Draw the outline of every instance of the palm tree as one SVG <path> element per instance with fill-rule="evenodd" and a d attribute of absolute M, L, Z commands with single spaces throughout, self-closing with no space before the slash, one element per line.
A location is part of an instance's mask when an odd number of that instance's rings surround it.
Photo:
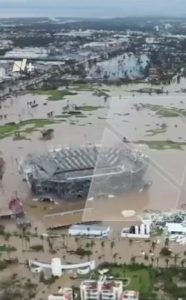
<path fill-rule="evenodd" d="M 166 265 L 167 269 L 168 268 L 169 262 L 169 258 L 167 258 L 165 259 Z"/>
<path fill-rule="evenodd" d="M 153 241 L 151 246 L 154 253 L 154 251 L 156 246 L 156 242 Z"/>
<path fill-rule="evenodd" d="M 25 235 L 24 238 L 26 242 L 28 242 L 29 246 L 30 249 L 30 237 L 27 235 Z M 27 245 L 27 243 L 25 244 Z"/>
<path fill-rule="evenodd" d="M 116 258 L 118 255 L 118 253 L 115 253 L 113 256 L 114 262 L 116 262 Z"/>
<path fill-rule="evenodd" d="M 10 258 L 10 246 L 9 242 L 11 235 L 9 232 L 7 232 L 4 237 L 5 241 L 7 241 L 8 245 L 7 253 L 9 260 Z"/>
<path fill-rule="evenodd" d="M 169 239 L 167 237 L 165 240 L 165 247 L 168 247 L 169 243 Z"/>
<path fill-rule="evenodd" d="M 182 268 L 186 267 L 185 266 L 186 260 L 184 259 L 182 259 L 180 263 Z"/>
<path fill-rule="evenodd" d="M 35 230 L 35 235 L 39 234 L 38 233 L 38 229 L 36 225 Z"/>
<path fill-rule="evenodd" d="M 159 257 L 156 258 L 157 266 L 159 265 Z"/>
<path fill-rule="evenodd" d="M 112 252 L 113 249 L 115 244 L 115 242 L 114 241 L 111 241 L 110 247 Z"/>
<path fill-rule="evenodd" d="M 77 237 L 75 237 L 75 241 L 77 244 L 77 246 L 79 242 L 79 238 Z"/>
<path fill-rule="evenodd" d="M 44 249 L 44 238 L 42 234 L 40 237 L 40 238 L 42 242 L 43 247 Z"/>
<path fill-rule="evenodd" d="M 92 239 L 91 241 L 91 248 L 93 248 L 95 244 L 95 243 Z"/>
<path fill-rule="evenodd" d="M 153 266 L 154 261 L 154 257 L 151 257 L 151 262 Z"/>
<path fill-rule="evenodd" d="M 133 241 L 132 239 L 129 239 L 129 244 L 132 245 Z"/>
<path fill-rule="evenodd" d="M 136 260 L 136 256 L 132 256 L 131 259 L 131 263 L 134 264 L 135 264 Z"/>
<path fill-rule="evenodd" d="M 90 248 L 90 245 L 87 241 L 86 246 L 86 248 Z"/>
<path fill-rule="evenodd" d="M 177 264 L 177 262 L 179 258 L 179 255 L 178 254 L 174 254 L 174 262 L 176 266 Z"/>

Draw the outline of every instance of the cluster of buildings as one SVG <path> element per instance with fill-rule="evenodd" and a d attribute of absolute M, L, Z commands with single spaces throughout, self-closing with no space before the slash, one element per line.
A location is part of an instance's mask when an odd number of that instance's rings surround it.
<path fill-rule="evenodd" d="M 9 26 L 6 25 L 6 30 L 2 31 L 2 39 L 0 43 L 0 77 L 1 91 L 0 96 L 7 97 L 11 92 L 7 93 L 7 87 L 14 92 L 20 92 L 25 88 L 32 88 L 39 87 L 46 83 L 50 85 L 54 84 L 55 86 L 59 84 L 59 73 L 65 82 L 80 80 L 91 81 L 95 82 L 102 81 L 110 83 L 115 82 L 145 81 L 156 82 L 170 82 L 178 70 L 182 68 L 186 61 L 184 35 L 174 34 L 174 24 L 152 24 L 144 22 L 143 26 L 137 26 L 142 30 L 136 30 L 129 25 L 120 30 L 107 30 L 100 27 L 95 23 L 95 28 L 91 28 L 79 29 L 76 22 L 72 23 L 70 29 L 64 24 L 53 28 L 53 24 L 46 23 L 46 28 L 43 30 L 44 23 L 40 29 L 38 21 L 36 32 L 30 25 L 25 31 L 25 27 Z M 28 59 L 30 64 L 34 65 L 35 72 L 29 73 L 28 79 L 26 72 L 13 72 L 13 63 L 19 59 Z M 180 22 L 181 31 L 185 30 Z"/>
<path fill-rule="evenodd" d="M 94 280 L 86 280 L 81 282 L 80 287 L 80 299 L 83 300 L 135 300 L 139 300 L 139 293 L 136 291 L 123 289 L 123 285 L 122 281 L 112 279 L 108 279 L 104 276 L 101 276 L 98 281 Z M 48 296 L 48 300 L 72 300 L 76 298 L 78 296 L 73 293 L 73 289 L 69 288 L 60 289 L 62 288 L 60 288 L 58 292 L 59 293 L 53 294 Z"/>

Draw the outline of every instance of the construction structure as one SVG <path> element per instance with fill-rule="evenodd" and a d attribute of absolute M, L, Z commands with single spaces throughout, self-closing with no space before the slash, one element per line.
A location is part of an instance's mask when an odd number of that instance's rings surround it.
<path fill-rule="evenodd" d="M 29 155 L 21 164 L 20 170 L 30 187 L 32 192 L 38 196 L 54 197 L 67 200 L 76 199 L 85 199 L 88 195 L 91 183 L 93 182 L 94 186 L 93 194 L 110 193 L 121 191 L 127 191 L 134 188 L 137 184 L 138 188 L 143 183 L 143 175 L 147 168 L 148 164 L 148 158 L 142 153 L 135 149 L 125 148 L 117 145 L 113 147 L 90 146 L 73 147 L 73 148 L 68 147 L 60 149 L 56 149 L 51 151 L 46 154 L 39 156 Z"/>
<path fill-rule="evenodd" d="M 94 280 L 86 280 L 81 283 L 80 288 L 80 292 L 81 300 L 93 300 L 91 299 L 97 300 L 101 299 L 104 300 L 117 300 L 121 299 L 122 294 L 123 290 L 123 285 L 122 281 L 114 280 L 109 280 L 104 276 L 102 276 L 98 281 Z"/>

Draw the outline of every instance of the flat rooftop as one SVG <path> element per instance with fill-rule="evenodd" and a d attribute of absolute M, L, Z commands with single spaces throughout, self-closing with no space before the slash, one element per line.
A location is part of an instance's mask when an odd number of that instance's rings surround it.
<path fill-rule="evenodd" d="M 56 213 L 50 214 L 44 216 L 44 223 L 46 228 L 49 229 L 53 229 L 63 227 L 69 227 L 70 225 L 74 225 L 82 222 L 84 215 L 85 211 L 87 213 L 91 212 L 91 209 L 87 209 L 81 208 L 80 209 L 68 210 L 70 211 Z M 95 220 L 91 219 L 90 222 L 97 222 L 97 220 Z M 75 208 L 79 206 L 74 204 Z"/>
<path fill-rule="evenodd" d="M 105 231 L 109 229 L 111 227 L 102 225 L 90 224 L 79 224 L 77 225 L 73 225 L 69 228 L 71 229 L 80 230 L 90 230 L 101 231 Z"/>

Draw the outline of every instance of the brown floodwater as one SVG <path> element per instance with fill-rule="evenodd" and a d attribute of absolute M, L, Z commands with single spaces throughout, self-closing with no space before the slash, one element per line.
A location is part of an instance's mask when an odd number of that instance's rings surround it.
<path fill-rule="evenodd" d="M 130 90 L 135 90 L 148 85 L 131 85 L 119 87 L 111 86 L 109 92 L 111 96 L 106 103 L 103 97 L 98 97 L 89 92 L 79 92 L 78 95 L 70 96 L 65 100 L 59 101 L 47 101 L 47 96 L 26 94 L 19 97 L 7 99 L 3 104 L 1 110 L 1 115 L 7 115 L 7 117 L 0 119 L 0 125 L 10 122 L 18 122 L 24 120 L 47 118 L 47 114 L 52 111 L 54 116 L 53 120 L 58 120 L 55 116 L 62 114 L 64 106 L 68 104 L 89 105 L 103 106 L 102 108 L 92 111 L 84 112 L 85 117 L 81 118 L 74 116 L 65 119 L 64 122 L 49 125 L 47 128 L 54 128 L 54 135 L 53 139 L 47 141 L 41 140 L 41 134 L 39 130 L 27 135 L 29 140 L 14 141 L 12 137 L 8 137 L 0 140 L 0 151 L 6 163 L 6 169 L 4 177 L 0 187 L 0 205 L 1 209 L 6 208 L 11 197 L 17 193 L 23 201 L 30 219 L 42 227 L 44 214 L 57 211 L 64 211 L 67 207 L 69 210 L 69 204 L 65 203 L 56 205 L 50 204 L 36 203 L 32 201 L 33 195 L 31 195 L 28 187 L 21 177 L 18 171 L 19 163 L 23 159 L 30 153 L 43 153 L 51 149 L 62 147 L 68 145 L 78 145 L 90 143 L 99 143 L 103 144 L 108 140 L 113 144 L 117 142 L 121 143 L 121 137 L 125 137 L 132 142 L 145 140 L 150 141 L 165 141 L 170 139 L 176 141 L 186 142 L 186 127 L 185 117 L 181 116 L 172 118 L 161 117 L 154 112 L 144 107 L 137 112 L 135 105 L 140 103 L 158 105 L 164 105 L 167 107 L 174 107 L 186 110 L 185 95 L 179 92 L 184 85 L 182 81 L 180 85 L 172 84 L 174 85 L 164 88 L 170 91 L 168 95 L 144 95 L 137 93 L 131 93 Z M 134 218 L 147 209 L 158 210 L 166 210 L 175 209 L 179 205 L 184 203 L 184 191 L 185 181 L 184 177 L 185 171 L 185 147 L 181 150 L 170 149 L 164 150 L 155 150 L 143 145 L 138 145 L 140 149 L 148 155 L 150 160 L 148 170 L 144 179 L 152 181 L 152 186 L 148 191 L 140 193 L 138 192 L 123 194 L 119 196 L 113 195 L 97 201 L 90 201 L 86 202 L 86 207 L 92 207 L 92 213 L 84 216 L 85 219 L 90 218 L 105 221 L 123 221 L 125 220 L 122 214 L 122 210 L 134 210 L 136 214 Z M 35 100 L 38 105 L 36 108 L 30 108 L 27 102 Z M 158 130 L 163 122 L 168 125 L 163 132 L 158 133 Z M 150 137 L 149 130 L 155 131 Z M 92 182 L 91 189 L 93 189 L 94 182 Z"/>

